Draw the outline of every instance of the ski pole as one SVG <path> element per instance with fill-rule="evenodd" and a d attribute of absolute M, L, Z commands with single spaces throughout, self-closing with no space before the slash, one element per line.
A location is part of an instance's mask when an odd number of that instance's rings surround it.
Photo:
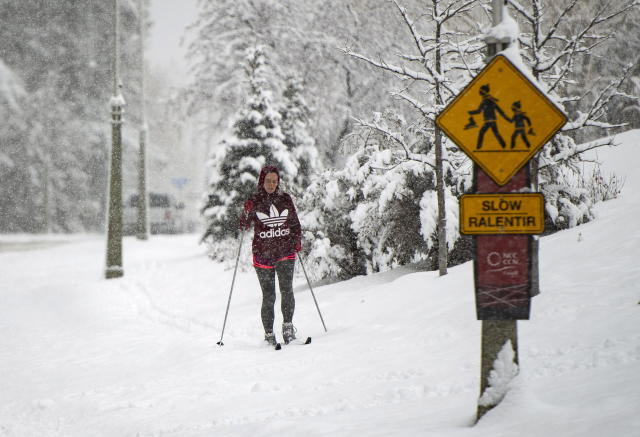
<path fill-rule="evenodd" d="M 242 245 L 244 234 L 245 233 L 241 231 L 237 257 L 234 270 L 231 286 L 223 324 L 222 332 L 220 341 L 216 343 L 220 346 L 224 346 L 223 338 L 227 320 L 232 294 L 233 289 L 240 256 Z"/>
<path fill-rule="evenodd" d="M 300 258 L 300 262 L 310 290 L 316 307 L 318 312 L 325 331 L 327 333 L 327 329 L 323 318 L 315 295 L 307 274 L 302 257 L 301 256 L 299 252 L 298 255 Z"/>

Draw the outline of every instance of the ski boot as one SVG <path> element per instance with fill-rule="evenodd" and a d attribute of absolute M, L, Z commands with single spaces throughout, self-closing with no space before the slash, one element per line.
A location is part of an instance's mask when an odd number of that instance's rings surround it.
<path fill-rule="evenodd" d="M 268 344 L 272 346 L 276 346 L 277 342 L 275 336 L 276 335 L 272 332 L 267 332 L 269 333 L 265 333 L 265 340 Z"/>
<path fill-rule="evenodd" d="M 283 340 L 285 344 L 289 344 L 292 340 L 296 339 L 295 332 L 296 334 L 296 329 L 291 322 L 287 322 L 289 323 L 283 323 L 282 327 L 283 339 Z"/>

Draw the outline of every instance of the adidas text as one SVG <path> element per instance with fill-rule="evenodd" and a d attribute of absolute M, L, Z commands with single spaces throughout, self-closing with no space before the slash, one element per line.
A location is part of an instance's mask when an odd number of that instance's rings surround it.
<path fill-rule="evenodd" d="M 270 238 L 277 237 L 286 236 L 290 234 L 290 230 L 288 229 L 276 229 L 275 232 L 272 228 L 267 231 L 263 231 L 259 233 L 260 238 Z"/>

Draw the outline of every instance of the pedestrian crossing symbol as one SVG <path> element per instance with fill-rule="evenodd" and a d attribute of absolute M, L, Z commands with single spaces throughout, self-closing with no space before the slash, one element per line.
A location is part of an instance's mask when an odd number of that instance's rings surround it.
<path fill-rule="evenodd" d="M 436 118 L 436 123 L 455 144 L 459 147 L 499 185 L 505 185 L 535 154 L 542 147 L 560 130 L 567 120 L 563 112 L 504 56 L 498 54 Z"/>

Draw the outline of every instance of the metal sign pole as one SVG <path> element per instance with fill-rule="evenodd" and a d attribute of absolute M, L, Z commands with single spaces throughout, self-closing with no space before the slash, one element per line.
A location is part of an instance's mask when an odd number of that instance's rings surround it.
<path fill-rule="evenodd" d="M 461 233 L 474 235 L 474 271 L 477 318 L 482 321 L 481 394 L 478 404 L 477 420 L 499 403 L 503 394 L 497 396 L 489 395 L 489 376 L 498 357 L 512 359 L 511 375 L 517 373 L 518 353 L 517 320 L 529 320 L 533 281 L 532 275 L 537 275 L 536 265 L 532 263 L 532 235 L 544 232 L 544 199 L 541 193 L 523 193 L 531 188 L 529 160 L 567 123 L 567 117 L 532 81 L 509 60 L 509 53 L 499 54 L 515 42 L 516 35 L 503 35 L 499 32 L 488 32 L 485 41 L 487 45 L 487 64 L 436 118 L 436 123 L 474 162 L 474 194 L 461 199 Z M 505 22 L 504 0 L 493 0 L 493 28 Z"/>
<path fill-rule="evenodd" d="M 479 235 L 474 237 L 475 246 L 474 263 L 474 271 L 477 315 L 482 324 L 481 333 L 481 376 L 480 397 L 477 409 L 477 421 L 498 403 L 483 403 L 482 396 L 489 387 L 489 378 L 495 362 L 503 348 L 510 343 L 514 353 L 514 364 L 519 364 L 518 348 L 517 319 L 529 319 L 530 305 L 530 263 L 531 235 Z M 475 166 L 475 192 L 508 192 L 529 186 L 528 168 L 521 169 L 509 183 L 501 187 L 491 181 L 482 170 Z"/>
<path fill-rule="evenodd" d="M 476 277 L 476 298 L 479 318 L 482 318 L 481 339 L 481 379 L 480 396 L 478 404 L 476 420 L 479 421 L 484 414 L 496 405 L 484 405 L 480 400 L 489 386 L 489 378 L 493 365 L 504 345 L 510 340 L 514 351 L 515 364 L 519 362 L 518 349 L 517 320 L 486 320 L 481 317 L 479 304 L 480 294 L 478 281 L 479 269 L 478 260 L 479 256 L 478 252 L 482 250 L 482 246 L 488 242 L 485 238 L 494 239 L 499 237 L 486 236 L 481 237 L 474 237 L 475 246 L 474 267 L 474 273 Z M 493 0 L 493 26 L 497 26 L 502 21 L 504 4 L 503 0 Z M 507 47 L 499 47 L 500 41 L 487 41 L 487 52 L 490 57 L 495 55 L 499 50 Z M 474 163 L 475 189 L 476 193 L 491 187 L 489 183 L 478 185 L 478 174 L 479 170 Z M 505 253 L 513 253 L 513 251 L 495 251 L 491 253 L 498 253 L 501 259 Z M 491 260 L 487 257 L 485 261 L 495 263 L 505 262 L 503 260 Z M 523 238 L 529 240 L 530 236 L 517 236 Z"/>

